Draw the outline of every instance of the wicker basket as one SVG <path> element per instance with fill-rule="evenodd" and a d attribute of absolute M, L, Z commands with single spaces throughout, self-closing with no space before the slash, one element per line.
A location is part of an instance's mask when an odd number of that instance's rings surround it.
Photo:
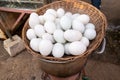
<path fill-rule="evenodd" d="M 28 23 L 28 19 L 23 28 L 22 34 L 22 37 L 25 43 L 25 45 L 27 49 L 32 55 L 38 59 L 39 59 L 41 66 L 42 69 L 46 72 L 53 75 L 63 77 L 69 76 L 74 74 L 78 72 L 83 68 L 86 63 L 88 55 L 92 53 L 92 51 L 93 51 L 99 46 L 101 42 L 104 37 L 105 33 L 105 30 L 107 26 L 107 22 L 106 18 L 103 13 L 101 13 L 98 9 L 91 5 L 87 3 L 82 1 L 72 0 L 63 0 L 61 1 L 57 1 L 44 6 L 36 10 L 38 11 L 35 11 L 39 14 L 44 14 L 47 9 L 53 8 L 54 9 L 63 8 L 66 10 L 64 11 L 69 11 L 73 13 L 80 13 L 80 14 L 84 13 L 89 15 L 90 17 L 90 23 L 91 21 L 94 25 L 95 23 L 97 35 L 95 39 L 92 41 L 91 42 L 91 43 L 87 49 L 88 50 L 84 52 L 84 54 L 77 56 L 69 56 L 61 58 L 55 58 L 51 56 L 45 57 L 34 51 L 29 47 L 29 41 L 26 36 L 26 32 L 29 27 Z"/>

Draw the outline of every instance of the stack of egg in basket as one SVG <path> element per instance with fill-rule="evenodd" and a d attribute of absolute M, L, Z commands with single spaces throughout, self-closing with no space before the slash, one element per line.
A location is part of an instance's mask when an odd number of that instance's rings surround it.
<path fill-rule="evenodd" d="M 30 29 L 29 20 L 29 18 L 26 22 L 23 28 L 22 33 L 22 39 L 24 40 L 26 48 L 27 48 L 28 52 L 32 54 L 34 58 L 36 58 L 39 62 L 42 70 L 47 73 L 56 76 L 61 77 L 65 77 L 73 75 L 81 71 L 84 67 L 87 61 L 88 56 L 96 49 L 98 48 L 103 39 L 105 35 L 105 30 L 107 26 L 107 23 L 106 18 L 102 12 L 101 12 L 93 6 L 88 3 L 82 1 L 74 0 L 62 0 L 60 1 L 56 1 L 52 3 L 46 5 L 38 9 L 37 9 L 35 13 L 39 14 L 37 15 L 42 15 L 49 9 L 53 9 L 57 11 L 57 10 L 61 8 L 65 10 L 65 12 L 71 12 L 73 14 L 79 13 L 80 14 L 85 14 L 89 16 L 90 18 L 90 19 L 89 23 L 93 23 L 95 25 L 96 37 L 92 40 L 90 40 L 90 44 L 89 45 L 83 53 L 79 55 L 65 55 L 62 57 L 53 57 L 51 54 L 47 56 L 42 55 L 41 53 L 33 50 L 30 46 L 30 41 L 27 36 L 26 34 L 28 29 Z"/>

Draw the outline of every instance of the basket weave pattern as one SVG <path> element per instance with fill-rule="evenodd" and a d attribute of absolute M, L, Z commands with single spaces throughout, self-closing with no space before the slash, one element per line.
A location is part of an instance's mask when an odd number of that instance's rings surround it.
<path fill-rule="evenodd" d="M 84 53 L 84 54 L 77 56 L 69 56 L 61 58 L 55 58 L 51 56 L 45 57 L 34 51 L 29 47 L 29 41 L 26 36 L 26 32 L 29 27 L 28 23 L 28 19 L 23 28 L 22 34 L 22 37 L 25 43 L 25 45 L 27 49 L 32 55 L 37 57 L 40 58 L 53 61 L 61 61 L 74 60 L 74 59 L 82 57 L 88 55 L 93 51 L 99 46 L 101 42 L 104 37 L 105 33 L 105 30 L 107 26 L 107 22 L 105 17 L 101 12 L 91 5 L 82 1 L 67 0 L 63 0 L 61 1 L 57 1 L 50 4 L 44 6 L 36 10 L 36 14 L 37 13 L 40 15 L 44 14 L 46 10 L 52 8 L 56 10 L 59 8 L 63 8 L 65 11 L 69 11 L 73 13 L 88 14 L 90 17 L 90 22 L 91 22 L 96 26 L 95 30 L 96 29 L 97 34 L 96 38 L 92 41 L 91 42 L 89 46 L 85 52 Z"/>

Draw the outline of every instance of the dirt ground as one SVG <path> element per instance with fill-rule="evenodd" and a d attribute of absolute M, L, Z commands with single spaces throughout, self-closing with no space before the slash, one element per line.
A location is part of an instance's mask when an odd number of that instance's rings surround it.
<path fill-rule="evenodd" d="M 0 58 L 0 80 L 44 80 L 42 79 L 41 79 L 43 71 L 42 73 L 42 69 L 41 71 L 40 66 L 37 60 L 33 58 L 34 57 L 25 50 L 23 51 L 19 54 L 14 57 L 10 57 L 7 52 L 6 52 L 2 46 L 2 41 L 0 41 L 0 51 L 1 49 Z M 87 76 L 91 79 L 89 80 L 120 80 L 119 73 L 120 75 L 120 65 L 118 65 L 105 61 L 107 62 L 103 61 L 97 60 L 92 59 L 92 56 L 90 56 L 88 60 L 88 62 L 85 68 Z"/>

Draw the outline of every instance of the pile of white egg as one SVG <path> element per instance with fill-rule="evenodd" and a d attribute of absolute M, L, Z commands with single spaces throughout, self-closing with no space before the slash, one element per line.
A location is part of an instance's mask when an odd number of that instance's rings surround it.
<path fill-rule="evenodd" d="M 30 14 L 29 20 L 29 24 L 30 28 L 26 31 L 26 35 L 27 37 L 30 41 L 30 45 L 31 49 L 35 51 L 40 53 L 41 55 L 46 56 L 50 55 L 50 54 L 54 56 L 55 57 L 59 58 L 64 56 L 65 55 L 78 55 L 82 54 L 86 51 L 88 46 L 89 46 L 90 42 L 90 40 L 92 40 L 96 37 L 96 33 L 95 26 L 93 23 L 90 23 L 90 19 L 89 15 L 85 14 L 81 14 L 77 13 L 72 14 L 71 12 L 64 12 L 66 11 L 62 8 L 60 8 L 56 10 L 52 9 L 45 10 L 47 11 L 42 15 L 38 15 L 38 14 L 34 12 Z"/>

